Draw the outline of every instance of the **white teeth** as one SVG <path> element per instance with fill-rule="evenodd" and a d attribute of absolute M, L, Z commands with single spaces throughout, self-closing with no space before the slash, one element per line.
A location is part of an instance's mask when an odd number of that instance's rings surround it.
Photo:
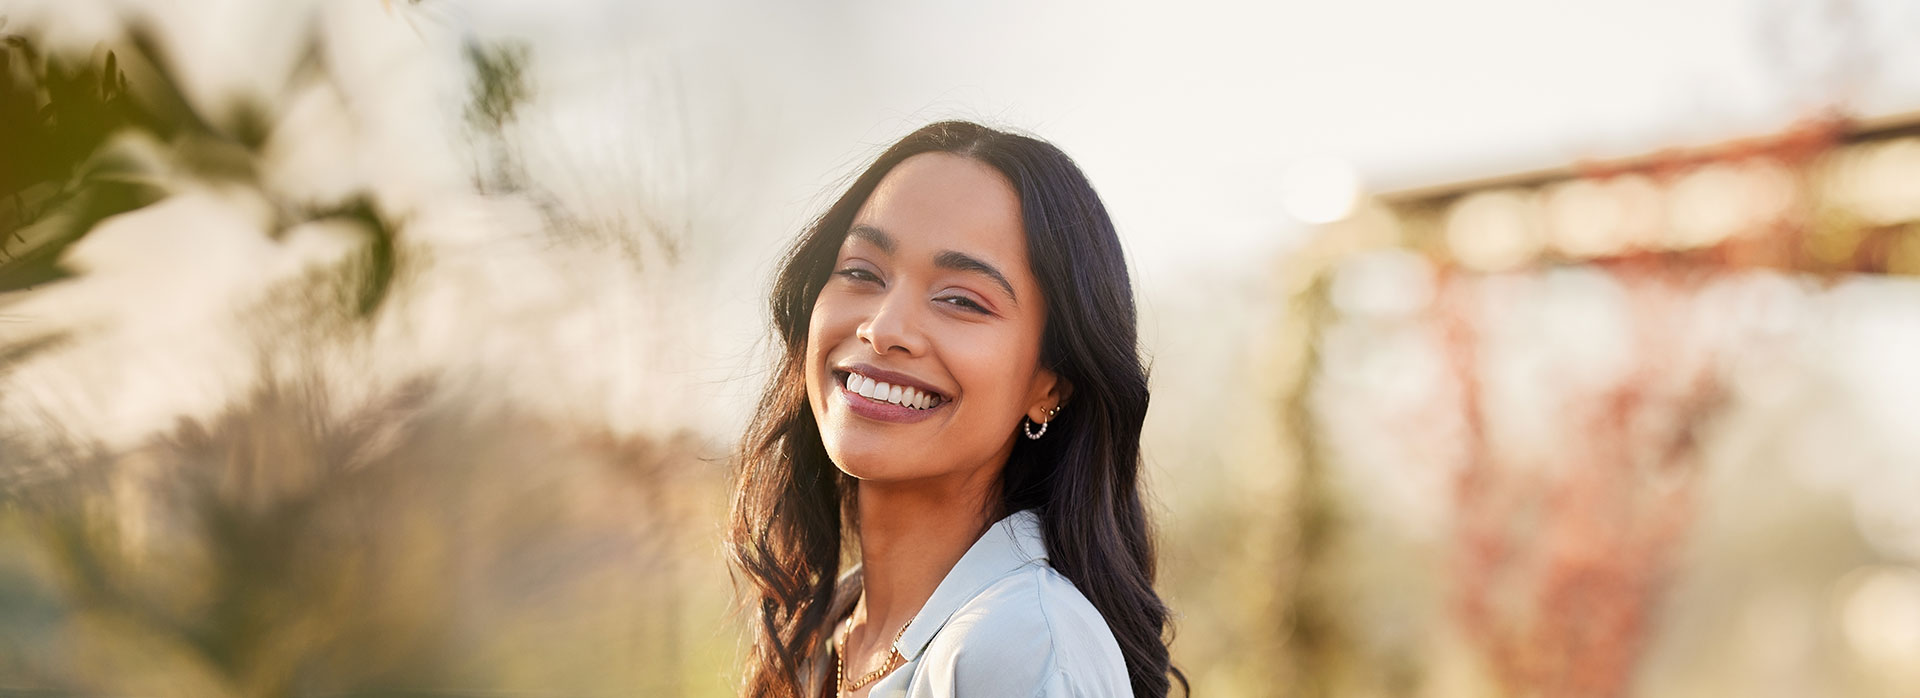
<path fill-rule="evenodd" d="M 876 400 L 895 404 L 914 409 L 929 409 L 943 403 L 941 399 L 935 395 L 912 387 L 892 385 L 860 374 L 849 372 L 844 382 L 844 388 L 849 392 Z"/>

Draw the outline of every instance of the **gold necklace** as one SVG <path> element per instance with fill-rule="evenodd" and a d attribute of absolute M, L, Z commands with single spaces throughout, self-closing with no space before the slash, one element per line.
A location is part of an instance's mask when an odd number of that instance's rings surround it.
<path fill-rule="evenodd" d="M 884 676 L 905 663 L 905 659 L 900 654 L 896 648 L 891 648 L 886 660 L 881 667 L 858 678 L 850 685 L 844 680 L 846 645 L 851 626 L 851 618 L 843 626 L 835 651 L 836 669 L 836 698 L 843 698 L 849 693 L 860 689 Z M 897 645 L 911 621 L 900 628 L 892 644 Z"/>

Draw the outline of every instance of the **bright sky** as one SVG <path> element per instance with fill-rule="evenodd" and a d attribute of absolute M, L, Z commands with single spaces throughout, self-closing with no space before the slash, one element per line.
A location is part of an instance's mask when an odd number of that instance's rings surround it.
<path fill-rule="evenodd" d="M 729 163 L 705 185 L 738 197 L 732 220 L 708 227 L 705 267 L 722 333 L 738 344 L 760 336 L 760 303 L 775 251 L 837 190 L 836 184 L 892 139 L 929 120 L 970 117 L 1031 130 L 1073 154 L 1104 195 L 1133 257 L 1146 323 L 1142 329 L 1163 383 L 1217 380 L 1239 362 L 1226 349 L 1246 338 L 1227 331 L 1272 310 L 1262 279 L 1275 259 L 1308 233 L 1279 206 L 1282 179 L 1290 164 L 1316 155 L 1344 159 L 1377 191 L 1563 164 L 1582 157 L 1618 156 L 1771 131 L 1803 115 L 1820 100 L 1848 96 L 1867 113 L 1890 113 L 1920 104 L 1920 74 L 1889 68 L 1920 63 L 1920 50 L 1898 40 L 1901 29 L 1920 29 L 1920 11 L 1898 2 L 1863 2 L 1864 29 L 1850 34 L 1802 4 L 1776 0 L 1541 2 L 1537 0 L 1366 0 L 1306 3 L 973 2 L 807 4 L 749 1 L 701 3 L 699 7 L 647 7 L 606 0 L 539 5 L 491 0 L 466 5 L 460 17 L 480 32 L 526 35 L 556 71 L 588 85 L 618 79 L 596 55 L 622 54 L 682 76 L 684 106 L 695 124 L 718 125 L 686 146 L 694 161 Z M 587 105 L 581 111 L 602 114 L 612 141 L 645 132 L 631 118 Z M 1829 77 L 1842 73 L 1864 80 L 1849 89 Z"/>
<path fill-rule="evenodd" d="M 1895 0 L 1860 0 L 1859 30 L 1835 29 L 1814 4 L 1782 0 L 1618 0 L 1580 3 L 1533 0 L 1353 0 L 1345 2 L 889 2 L 789 3 L 770 0 L 641 3 L 624 0 L 428 0 L 383 14 L 368 0 L 357 20 L 392 34 L 340 63 L 365 83 L 392 83 L 372 109 L 383 127 L 379 187 L 448 178 L 443 171 L 411 172 L 436 158 L 390 156 L 401 147 L 431 143 L 434 133 L 398 126 L 436 102 L 460 99 L 458 80 L 403 72 L 388 52 L 411 45 L 453 59 L 459 50 L 438 39 L 467 33 L 529 40 L 539 79 L 523 152 L 536 178 L 593 211 L 654 216 L 684 224 L 686 278 L 673 294 L 710 332 L 679 365 L 718 397 L 711 425 L 739 418 L 753 390 L 751 345 L 764 339 L 762 299 L 779 248 L 836 193 L 839 182 L 891 140 L 930 120 L 960 116 L 1025 129 L 1059 144 L 1082 164 L 1111 209 L 1131 254 L 1158 386 L 1203 385 L 1229 377 L 1248 330 L 1277 310 L 1265 278 L 1277 258 L 1309 232 L 1280 209 L 1283 175 L 1302 159 L 1331 157 L 1351 162 L 1373 190 L 1419 185 L 1773 131 L 1824 99 L 1848 96 L 1863 114 L 1884 114 L 1920 106 L 1920 42 L 1902 41 L 1920 27 L 1920 6 Z M 205 74 L 264 75 L 250 25 L 301 22 L 299 13 L 239 0 L 154 1 L 155 14 L 186 37 L 179 50 Z M 76 22 L 82 4 L 61 3 L 55 15 Z M 391 28 L 401 19 L 430 24 L 410 34 Z M 420 94 L 436 78 L 447 94 Z"/>
<path fill-rule="evenodd" d="M 494 0 L 472 5 L 473 21 L 482 29 L 534 34 L 540 51 L 564 52 L 582 47 L 582 34 L 665 46 L 696 82 L 743 103 L 780 146 L 772 186 L 805 216 L 811 197 L 878 145 L 929 119 L 951 116 L 979 118 L 1033 130 L 1073 153 L 1104 193 L 1147 272 L 1161 261 L 1200 264 L 1283 243 L 1295 228 L 1274 203 L 1286 165 L 1315 153 L 1351 160 L 1375 188 L 1396 188 L 1768 131 L 1804 114 L 1807 103 L 1837 91 L 1823 76 L 1853 64 L 1870 73 L 1857 101 L 1866 111 L 1885 112 L 1915 105 L 1891 96 L 1920 94 L 1920 75 L 1890 68 L 1913 63 L 1915 50 L 1894 39 L 1920 27 L 1920 9 L 1892 1 L 1862 2 L 1859 39 L 1833 29 L 1805 4 L 1771 0 L 1556 2 L 1498 0 L 1239 3 L 1032 2 L 840 3 L 797 10 L 775 2 L 719 2 L 699 8 L 641 8 L 604 0 L 526 6 Z M 1863 45 L 1883 56 L 1876 61 L 1835 47 Z"/>

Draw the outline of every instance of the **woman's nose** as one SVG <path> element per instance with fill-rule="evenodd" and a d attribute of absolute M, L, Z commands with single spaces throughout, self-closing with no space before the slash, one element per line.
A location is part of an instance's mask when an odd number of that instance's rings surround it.
<path fill-rule="evenodd" d="M 857 329 L 856 335 L 868 344 L 877 355 L 899 350 L 911 356 L 919 355 L 925 351 L 926 338 L 920 328 L 920 318 L 915 301 L 910 294 L 895 292 L 886 295 L 868 318 Z"/>

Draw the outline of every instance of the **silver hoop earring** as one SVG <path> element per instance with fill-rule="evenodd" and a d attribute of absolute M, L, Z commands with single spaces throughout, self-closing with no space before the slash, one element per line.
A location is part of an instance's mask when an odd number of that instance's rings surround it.
<path fill-rule="evenodd" d="M 1023 418 L 1023 431 L 1029 440 L 1037 440 L 1045 434 L 1051 421 L 1061 408 L 1059 405 L 1048 409 L 1048 421 L 1039 423 L 1040 427 L 1038 431 L 1032 430 L 1033 421 L 1029 418 Z"/>

